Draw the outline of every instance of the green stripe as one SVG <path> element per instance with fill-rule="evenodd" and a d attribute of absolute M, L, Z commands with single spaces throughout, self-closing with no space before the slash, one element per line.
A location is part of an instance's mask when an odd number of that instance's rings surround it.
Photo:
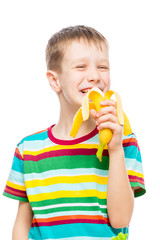
<path fill-rule="evenodd" d="M 71 203 L 97 203 L 97 202 L 101 205 L 106 205 L 106 199 L 99 199 L 95 197 L 90 197 L 86 198 L 80 197 L 82 198 L 63 198 L 47 200 L 36 202 L 31 202 L 31 206 L 34 207 L 39 207 L 52 205 L 56 204 Z"/>
<path fill-rule="evenodd" d="M 101 212 L 104 213 L 108 214 L 107 209 L 108 208 L 100 208 Z"/>
<path fill-rule="evenodd" d="M 147 192 L 146 191 L 145 189 L 140 190 L 142 191 L 136 192 L 135 193 L 135 197 L 138 197 L 143 195 Z"/>
<path fill-rule="evenodd" d="M 100 206 L 89 206 L 91 207 L 87 206 L 72 206 L 68 207 L 61 207 L 49 209 L 39 210 L 34 210 L 34 214 L 46 214 L 50 213 L 59 212 L 64 211 L 62 212 L 69 211 L 99 211 L 97 212 L 101 211 L 102 212 L 100 208 L 98 207 Z M 105 212 L 106 214 L 106 211 Z"/>
<path fill-rule="evenodd" d="M 5 192 L 3 192 L 3 195 L 9 198 L 10 198 L 21 201 L 25 202 L 29 202 L 27 198 L 20 197 L 9 194 Z"/>
<path fill-rule="evenodd" d="M 145 186 L 142 184 L 138 182 L 130 182 L 131 187 L 140 187 L 141 190 L 136 191 L 135 189 L 134 194 L 134 196 L 137 197 L 144 195 L 146 192 Z"/>
<path fill-rule="evenodd" d="M 65 169 L 84 168 L 93 168 L 93 167 L 98 169 L 107 170 L 109 169 L 109 158 L 105 156 L 103 158 L 101 163 L 96 156 L 97 155 L 88 155 L 90 156 L 82 155 L 78 155 L 76 156 L 63 156 L 47 158 L 42 160 L 37 161 L 39 162 L 29 161 L 24 161 L 24 174 L 33 173 L 40 173 L 45 171 L 61 169 Z"/>

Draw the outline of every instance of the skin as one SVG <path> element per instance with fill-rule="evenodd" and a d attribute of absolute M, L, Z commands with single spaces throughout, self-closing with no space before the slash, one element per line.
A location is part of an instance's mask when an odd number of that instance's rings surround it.
<path fill-rule="evenodd" d="M 30 227 L 32 222 L 33 217 L 33 213 L 29 203 L 27 202 L 22 202 L 20 201 L 19 203 L 17 215 L 14 225 L 12 235 L 12 240 L 28 240 L 28 236 Z"/>
<path fill-rule="evenodd" d="M 94 110 L 91 110 L 91 115 L 95 120 L 97 124 L 99 131 L 106 128 L 110 128 L 113 132 L 113 136 L 111 140 L 108 145 L 109 159 L 109 170 L 107 190 L 107 206 L 108 214 L 112 227 L 116 228 L 120 228 L 128 226 L 132 216 L 134 204 L 134 189 L 132 189 L 129 182 L 127 173 L 125 165 L 124 154 L 122 143 L 122 136 L 123 128 L 119 124 L 117 119 L 116 110 L 116 103 L 112 101 L 106 100 L 101 103 L 102 106 L 105 106 L 98 113 Z"/>
<path fill-rule="evenodd" d="M 52 129 L 54 136 L 61 139 L 72 139 L 69 134 L 71 129 L 73 118 L 77 110 L 81 105 L 84 95 L 81 90 L 87 88 L 97 86 L 105 93 L 110 87 L 110 78 L 109 65 L 108 50 L 106 44 L 102 43 L 100 48 L 93 44 L 89 44 L 82 40 L 79 42 L 74 41 L 66 51 L 62 64 L 62 73 L 59 74 L 53 71 L 47 72 L 47 77 L 53 90 L 57 93 L 60 101 L 61 112 L 58 124 Z M 120 228 L 128 226 L 133 212 L 134 202 L 134 189 L 131 188 L 128 177 L 125 165 L 124 154 L 122 143 L 122 137 L 123 127 L 119 125 L 116 114 L 116 104 L 114 101 L 106 100 L 101 103 L 104 107 L 98 113 L 94 110 L 90 111 L 91 118 L 82 124 L 80 130 L 77 135 L 77 138 L 82 136 L 92 131 L 97 124 L 99 130 L 110 128 L 113 132 L 113 136 L 108 146 L 109 157 L 110 161 L 109 168 L 109 172 L 107 190 L 107 206 L 108 214 L 112 227 L 116 228 Z"/>
<path fill-rule="evenodd" d="M 79 42 L 75 41 L 66 49 L 64 57 L 62 63 L 62 72 L 58 73 L 53 71 L 47 71 L 47 77 L 51 87 L 57 94 L 59 99 L 60 105 L 60 116 L 59 121 L 53 129 L 53 133 L 55 137 L 59 138 L 68 139 L 73 139 L 70 136 L 70 131 L 72 124 L 73 119 L 76 112 L 81 105 L 83 98 L 85 94 L 82 93 L 82 89 L 91 88 L 95 86 L 99 87 L 104 93 L 109 89 L 110 83 L 110 77 L 108 55 L 108 51 L 107 46 L 103 43 L 101 45 L 102 51 L 99 46 L 95 46 L 92 42 L 90 45 L 82 40 Z M 91 131 L 95 128 L 96 124 L 93 118 L 90 118 L 88 122 L 83 123 L 77 135 L 77 138 Z"/>
<path fill-rule="evenodd" d="M 73 119 L 76 112 L 79 108 L 81 106 L 82 100 L 85 94 L 82 90 L 94 87 L 98 87 L 105 93 L 110 87 L 110 80 L 109 61 L 107 45 L 105 43 L 101 43 L 101 47 L 87 42 L 83 40 L 75 41 L 66 49 L 62 62 L 62 69 L 61 73 L 51 70 L 46 73 L 50 85 L 53 91 L 56 92 L 60 103 L 60 114 L 58 123 L 53 127 L 52 132 L 55 137 L 60 139 L 67 140 L 73 139 L 70 135 Z M 134 200 L 134 191 L 131 187 L 129 182 L 124 159 L 124 151 L 122 145 L 122 128 L 118 123 L 116 112 L 116 103 L 113 101 L 107 100 L 100 103 L 104 107 L 97 113 L 93 108 L 90 112 L 91 117 L 85 123 L 84 121 L 76 137 L 78 138 L 91 132 L 97 125 L 99 130 L 110 128 L 113 132 L 113 137 L 108 145 L 109 159 L 109 170 L 107 190 L 107 210 L 111 225 L 115 228 L 120 228 L 128 226 L 133 212 Z M 21 203 L 20 201 L 17 216 L 13 230 L 13 236 L 12 240 L 25 240 L 27 239 L 33 216 L 33 214 L 29 203 Z"/>

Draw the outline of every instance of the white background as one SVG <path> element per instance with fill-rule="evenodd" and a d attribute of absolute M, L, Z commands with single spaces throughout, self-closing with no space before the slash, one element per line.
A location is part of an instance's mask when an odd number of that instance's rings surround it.
<path fill-rule="evenodd" d="M 0 2 L 0 121 L 0 146 L 1 150 L 0 187 L 0 238 L 6 240 L 10 240 L 13 225 L 17 210 L 18 202 L 14 200 L 6 198 L 2 194 L 9 173 L 16 144 L 25 136 L 48 127 L 52 124 L 57 122 L 59 110 L 58 98 L 50 88 L 45 75 L 46 71 L 45 60 L 45 48 L 48 40 L 52 34 L 64 27 L 72 25 L 82 24 L 94 27 L 102 33 L 108 40 L 110 45 L 111 85 L 111 89 L 118 91 L 122 98 L 124 109 L 130 120 L 132 127 L 138 138 L 142 156 L 147 194 L 142 197 L 135 199 L 135 206 L 133 215 L 130 226 L 130 240 L 153 239 L 158 239 L 159 219 L 160 210 L 158 197 L 159 183 L 158 177 L 160 165 L 158 150 L 160 113 L 159 114 L 160 50 L 160 12 L 159 1 L 126 0 L 101 0 L 97 1 L 89 0 L 83 0 L 77 1 L 73 0 L 61 1 L 47 0 L 43 1 L 37 0 L 29 0 L 25 1 L 21 0 L 6 0 Z"/>

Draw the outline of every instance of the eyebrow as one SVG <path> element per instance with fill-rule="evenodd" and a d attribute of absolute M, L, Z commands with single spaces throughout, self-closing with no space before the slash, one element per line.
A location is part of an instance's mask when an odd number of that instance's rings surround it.
<path fill-rule="evenodd" d="M 70 62 L 72 63 L 70 64 L 74 64 L 80 62 L 86 61 L 89 59 L 87 58 L 79 58 Z M 101 62 L 107 62 L 109 65 L 109 62 L 107 58 L 103 58 L 98 60 Z"/>
<path fill-rule="evenodd" d="M 87 61 L 89 59 L 87 58 L 79 58 L 77 59 L 76 59 L 72 61 L 71 60 L 71 64 L 75 64 L 75 63 L 83 61 Z"/>

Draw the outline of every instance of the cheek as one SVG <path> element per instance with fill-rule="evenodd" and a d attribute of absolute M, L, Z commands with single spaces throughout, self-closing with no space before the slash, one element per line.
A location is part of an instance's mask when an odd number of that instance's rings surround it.
<path fill-rule="evenodd" d="M 74 74 L 74 79 L 78 81 L 77 82 L 82 80 L 86 77 L 86 73 L 82 71 L 76 71 Z"/>
<path fill-rule="evenodd" d="M 108 89 L 110 89 L 110 77 L 109 75 L 108 82 Z"/>
<path fill-rule="evenodd" d="M 106 87 L 107 85 L 109 89 L 110 85 L 110 73 L 108 72 L 106 73 L 102 73 L 101 77 L 106 85 Z"/>

